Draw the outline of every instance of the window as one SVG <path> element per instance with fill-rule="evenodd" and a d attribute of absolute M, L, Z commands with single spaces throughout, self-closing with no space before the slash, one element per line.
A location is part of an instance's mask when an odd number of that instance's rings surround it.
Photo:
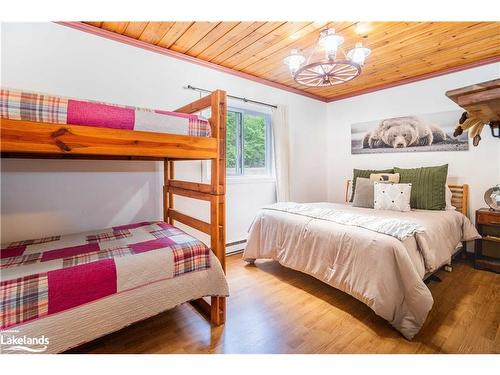
<path fill-rule="evenodd" d="M 241 109 L 233 108 L 229 108 L 227 115 L 227 132 L 226 136 L 227 148 L 226 147 L 227 157 L 226 164 L 228 176 L 270 176 L 272 171 L 271 164 L 271 123 L 269 114 Z"/>

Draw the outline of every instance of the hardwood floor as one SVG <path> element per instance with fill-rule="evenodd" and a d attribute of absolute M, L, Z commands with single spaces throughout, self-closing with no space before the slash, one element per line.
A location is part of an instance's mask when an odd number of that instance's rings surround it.
<path fill-rule="evenodd" d="M 186 304 L 131 326 L 75 349 L 71 353 L 500 353 L 500 275 L 485 271 L 475 270 L 468 262 L 457 260 L 452 273 L 439 271 L 442 282 L 432 282 L 428 285 L 432 292 L 435 302 L 423 328 L 412 341 L 406 340 L 384 320 L 375 315 L 369 308 L 352 297 L 309 276 L 287 269 L 272 261 L 257 261 L 256 266 L 251 266 L 242 261 L 239 254 L 227 258 L 227 270 L 231 296 L 228 300 L 227 321 L 224 326 L 211 329 L 209 324 L 191 305 Z"/>

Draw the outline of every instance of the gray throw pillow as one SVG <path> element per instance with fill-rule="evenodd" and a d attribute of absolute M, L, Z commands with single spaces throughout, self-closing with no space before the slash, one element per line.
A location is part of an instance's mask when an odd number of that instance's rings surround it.
<path fill-rule="evenodd" d="M 350 202 L 353 202 L 353 199 L 355 194 L 355 190 L 356 182 L 358 177 L 367 178 L 369 178 L 372 173 L 388 173 L 392 174 L 394 173 L 394 169 L 379 170 L 367 170 L 353 169 L 352 188 L 352 192 L 350 200 Z"/>
<path fill-rule="evenodd" d="M 374 181 L 372 181 L 368 178 L 357 177 L 356 182 L 355 192 L 353 202 L 353 206 L 355 207 L 374 208 Z"/>

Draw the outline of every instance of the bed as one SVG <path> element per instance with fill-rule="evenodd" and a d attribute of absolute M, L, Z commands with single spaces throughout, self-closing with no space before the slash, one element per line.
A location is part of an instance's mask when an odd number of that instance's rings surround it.
<path fill-rule="evenodd" d="M 217 90 L 174 111 L 150 110 L 35 93 L 24 90 L 2 89 L 0 101 L 0 150 L 2 158 L 78 158 L 102 160 L 159 160 L 164 164 L 163 205 L 163 220 L 135 223 L 84 233 L 18 241 L 2 245 L 1 253 L 0 307 L 2 343 L 2 352 L 35 352 L 54 353 L 61 352 L 186 302 L 190 302 L 214 325 L 224 324 L 226 315 L 225 299 L 229 293 L 225 275 L 225 166 L 226 96 L 225 91 Z M 211 183 L 200 183 L 175 179 L 175 163 L 181 160 L 211 160 Z M 175 209 L 175 195 L 209 202 L 210 208 L 210 221 L 206 222 Z M 209 235 L 209 247 L 174 226 L 178 222 Z M 195 114 L 207 108 L 211 118 L 206 119 Z M 19 342 L 23 338 L 38 341 L 33 343 Z"/>
<path fill-rule="evenodd" d="M 181 303 L 209 296 L 228 297 L 228 286 L 220 263 L 205 244 L 172 225 L 160 221 L 138 223 L 78 234 L 42 238 L 15 242 L 3 245 L 1 250 L 0 315 L 0 330 L 14 332 L 16 336 L 38 337 L 44 336 L 49 338 L 50 352 L 56 352 L 67 349 L 107 333 L 111 327 L 115 330 L 130 324 L 130 317 L 139 314 L 130 312 L 144 310 L 151 314 L 175 307 Z M 16 351 L 16 345 L 2 347 L 2 352 Z M 147 288 L 157 289 L 157 296 L 153 299 Z M 35 345 L 31 350 L 42 350 L 45 345 Z M 70 334 L 53 334 L 59 330 L 64 330 Z M 141 303 L 136 298 L 143 299 Z"/>
<path fill-rule="evenodd" d="M 353 296 L 367 305 L 378 315 L 385 319 L 407 339 L 412 339 L 421 328 L 433 304 L 433 297 L 424 282 L 425 277 L 451 261 L 451 257 L 456 253 L 461 242 L 472 240 L 479 236 L 469 219 L 461 212 L 462 205 L 456 210 L 435 211 L 419 210 L 401 212 L 354 207 L 348 204 L 323 203 L 301 204 L 288 202 L 276 204 L 261 210 L 252 224 L 243 258 L 251 263 L 258 259 L 274 259 L 284 266 L 306 273 Z M 461 192 L 460 199 L 466 201 L 465 189 L 454 187 L 455 195 Z"/>

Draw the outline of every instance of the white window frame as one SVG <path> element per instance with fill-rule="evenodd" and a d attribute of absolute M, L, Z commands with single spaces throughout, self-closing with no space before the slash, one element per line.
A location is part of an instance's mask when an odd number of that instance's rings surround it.
<path fill-rule="evenodd" d="M 271 115 L 267 113 L 258 111 L 235 107 L 228 107 L 228 112 L 233 112 L 237 113 L 235 124 L 236 128 L 236 174 L 232 175 L 227 175 L 227 179 L 237 179 L 246 178 L 250 179 L 273 178 L 273 159 L 272 161 L 273 154 L 272 149 L 273 149 L 271 121 Z M 258 116 L 264 118 L 266 129 L 265 140 L 265 163 L 266 163 L 265 167 L 266 173 L 259 175 L 245 175 L 244 154 L 244 126 L 243 119 L 245 115 Z"/>
<path fill-rule="evenodd" d="M 275 179 L 274 173 L 273 150 L 272 127 L 271 114 L 254 110 L 231 106 L 227 108 L 227 112 L 235 112 L 239 114 L 240 123 L 234 123 L 237 127 L 236 132 L 237 137 L 236 148 L 236 174 L 232 175 L 226 174 L 226 178 L 229 183 L 262 182 L 274 181 Z M 266 173 L 258 175 L 245 175 L 244 147 L 245 137 L 245 128 L 243 122 L 243 118 L 247 114 L 253 116 L 259 116 L 263 117 L 266 125 Z M 202 177 L 204 181 L 210 180 L 210 169 L 208 161 L 204 161 L 202 164 Z"/>

